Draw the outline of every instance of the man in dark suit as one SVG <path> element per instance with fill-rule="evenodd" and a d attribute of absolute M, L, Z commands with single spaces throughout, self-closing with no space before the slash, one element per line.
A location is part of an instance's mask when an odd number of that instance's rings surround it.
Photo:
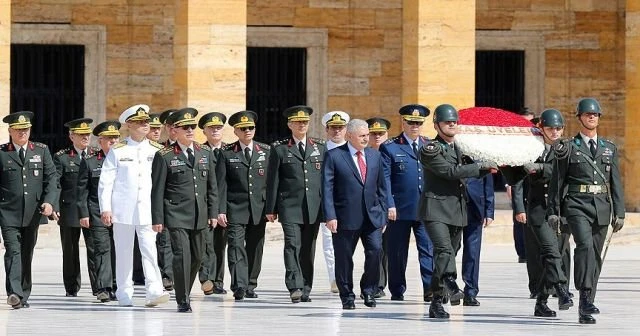
<path fill-rule="evenodd" d="M 28 299 L 32 288 L 31 267 L 34 249 L 37 239 L 39 225 L 48 223 L 47 216 L 58 219 L 54 212 L 53 205 L 59 197 L 58 176 L 51 155 L 47 146 L 41 143 L 29 141 L 33 112 L 23 111 L 7 115 L 2 120 L 9 125 L 10 142 L 0 146 L 0 210 L 0 226 L 4 240 L 5 251 L 4 260 L 6 276 L 7 304 L 16 309 L 29 307 Z"/>
<path fill-rule="evenodd" d="M 116 300 L 115 291 L 115 250 L 113 240 L 113 232 L 111 228 L 104 225 L 101 220 L 98 196 L 98 185 L 103 162 L 111 147 L 118 143 L 120 134 L 119 130 L 122 125 L 117 121 L 106 121 L 97 125 L 93 130 L 93 135 L 98 137 L 98 142 L 100 149 L 87 157 L 80 163 L 77 186 L 77 208 L 80 226 L 91 231 L 93 253 L 92 257 L 96 275 L 95 284 L 97 291 L 96 296 L 99 301 L 104 302 Z"/>
<path fill-rule="evenodd" d="M 214 228 L 205 231 L 206 246 L 202 264 L 199 273 L 199 280 L 201 284 L 201 289 L 205 295 L 218 294 L 225 294 L 228 292 L 224 289 L 225 259 L 225 249 L 227 245 L 227 231 L 226 222 L 222 223 L 218 220 L 218 225 Z M 207 140 L 205 144 L 209 146 L 213 152 L 213 157 L 216 161 L 221 148 L 227 144 L 222 141 L 224 123 L 228 120 L 224 114 L 217 112 L 210 112 L 201 117 L 198 124 Z"/>
<path fill-rule="evenodd" d="M 227 227 L 228 235 L 228 260 L 231 277 L 231 288 L 237 301 L 246 298 L 258 298 L 255 290 L 261 269 L 266 223 L 264 211 L 264 198 L 266 190 L 266 176 L 270 150 L 268 145 L 254 141 L 256 113 L 252 111 L 240 111 L 230 116 L 228 124 L 234 128 L 234 134 L 238 137 L 238 141 L 223 147 L 218 153 L 216 167 L 216 176 L 220 198 L 218 223 Z"/>
<path fill-rule="evenodd" d="M 290 294 L 291 301 L 295 303 L 312 301 L 309 296 L 313 283 L 315 249 L 319 226 L 322 220 L 321 203 L 321 167 L 326 149 L 323 140 L 307 136 L 310 117 L 314 110 L 307 106 L 294 106 L 283 111 L 293 136 L 272 144 L 267 175 L 267 189 L 265 211 L 268 220 L 272 222 L 279 218 L 284 232 L 284 241 L 285 282 Z"/>
<path fill-rule="evenodd" d="M 576 117 L 580 123 L 580 132 L 573 138 L 557 142 L 554 148 L 556 158 L 549 187 L 550 202 L 547 211 L 548 223 L 554 227 L 560 224 L 560 216 L 565 217 L 576 245 L 574 252 L 574 283 L 579 292 L 579 323 L 588 324 L 597 323 L 592 315 L 601 312 L 593 303 L 602 265 L 601 254 L 610 223 L 614 233 L 622 229 L 625 215 L 623 186 L 619 170 L 619 153 L 616 145 L 609 140 L 598 136 L 597 129 L 602 112 L 601 107 L 595 98 L 585 98 L 578 101 Z"/>
<path fill-rule="evenodd" d="M 466 179 L 467 203 L 467 213 L 468 215 L 467 226 L 464 227 L 462 235 L 463 246 L 462 269 L 462 278 L 465 284 L 463 306 L 479 306 L 480 304 L 476 297 L 478 293 L 479 289 L 478 281 L 479 277 L 480 257 L 482 236 L 482 229 L 491 224 L 494 218 L 494 207 L 495 201 L 493 179 L 491 174 L 487 174 L 482 178 L 470 178 Z M 456 303 L 452 301 L 452 306 Z"/>
<path fill-rule="evenodd" d="M 204 231 L 209 227 L 214 227 L 217 223 L 218 208 L 217 187 L 214 173 L 216 165 L 212 159 L 213 154 L 208 147 L 194 142 L 197 110 L 190 108 L 183 108 L 170 116 L 173 125 L 172 130 L 177 140 L 174 144 L 156 152 L 152 166 L 152 176 L 151 211 L 154 225 L 167 225 L 172 240 L 175 297 L 178 304 L 178 312 L 191 312 L 190 299 L 190 292 L 201 264 L 205 243 Z"/>
<path fill-rule="evenodd" d="M 380 146 L 380 152 L 383 157 L 385 177 L 390 189 L 387 202 L 389 223 L 386 229 L 389 276 L 389 290 L 391 294 L 391 300 L 403 301 L 407 285 L 405 275 L 408 257 L 409 241 L 412 230 L 415 239 L 419 262 L 424 301 L 431 301 L 430 283 L 433 270 L 433 247 L 423 223 L 417 219 L 418 205 L 423 188 L 423 168 L 418 158 L 419 150 L 429 139 L 420 135 L 421 127 L 430 111 L 427 107 L 417 104 L 409 104 L 399 109 L 402 121 L 402 134 L 388 140 Z"/>
<path fill-rule="evenodd" d="M 419 209 L 419 216 L 423 220 L 434 247 L 434 270 L 431 283 L 433 298 L 429 310 L 429 317 L 449 319 L 449 315 L 444 309 L 442 305 L 445 295 L 450 296 L 451 303 L 458 302 L 465 296 L 456 283 L 457 274 L 455 260 L 456 252 L 459 248 L 463 226 L 467 226 L 467 213 L 466 194 L 464 178 L 475 177 L 481 177 L 492 172 L 497 172 L 497 164 L 487 162 L 465 163 L 459 149 L 455 146 L 454 141 L 458 128 L 458 114 L 456 109 L 448 104 L 438 105 L 434 112 L 434 127 L 438 134 L 434 141 L 424 146 L 420 153 L 420 160 L 424 167 L 424 174 L 425 183 Z"/>
<path fill-rule="evenodd" d="M 333 232 L 333 239 L 336 261 L 336 280 L 344 309 L 355 309 L 353 286 L 353 256 L 358 240 L 362 240 L 365 252 L 365 270 L 360 283 L 365 305 L 369 307 L 376 307 L 376 301 L 374 296 L 377 292 L 382 244 L 382 229 L 387 221 L 387 183 L 385 179 L 382 159 L 380 153 L 368 147 L 369 135 L 368 125 L 364 120 L 354 119 L 347 124 L 347 135 L 348 143 L 327 152 L 322 170 L 323 204 L 327 227 Z"/>
<path fill-rule="evenodd" d="M 90 124 L 94 120 L 87 118 L 82 118 L 67 122 L 63 125 L 69 129 L 69 135 L 72 145 L 57 152 L 52 158 L 57 170 L 61 189 L 58 210 L 60 233 L 62 248 L 63 270 L 62 275 L 67 297 L 76 297 L 81 285 L 81 274 L 79 254 L 79 240 L 81 231 L 85 241 L 89 277 L 93 295 L 97 295 L 97 288 L 95 282 L 95 267 L 93 255 L 93 245 L 91 231 L 87 228 L 81 227 L 77 210 L 77 187 L 79 168 L 86 157 L 93 154 L 97 149 L 89 147 L 91 132 Z"/>

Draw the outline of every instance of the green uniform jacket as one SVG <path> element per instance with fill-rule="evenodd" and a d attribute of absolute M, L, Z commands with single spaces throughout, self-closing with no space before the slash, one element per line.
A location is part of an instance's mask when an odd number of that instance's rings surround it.
<path fill-rule="evenodd" d="M 322 220 L 321 205 L 322 196 L 321 191 L 321 169 L 326 149 L 324 140 L 307 137 L 305 149 L 305 158 L 302 157 L 292 137 L 272 143 L 267 176 L 267 192 L 265 210 L 265 214 L 277 214 L 281 223 L 302 224 L 312 224 Z M 305 223 L 305 212 L 309 222 Z M 305 206 L 305 195 L 307 200 Z"/>
<path fill-rule="evenodd" d="M 529 174 L 527 183 L 529 184 L 527 200 L 527 224 L 537 226 L 543 225 L 545 222 L 546 214 L 548 203 L 548 192 L 549 182 L 551 178 L 553 169 L 553 163 L 555 159 L 555 153 L 549 147 L 549 150 L 545 150 L 535 162 L 543 164 L 541 171 L 537 171 L 533 174 Z"/>
<path fill-rule="evenodd" d="M 156 153 L 152 165 L 152 189 L 151 194 L 152 220 L 153 224 L 164 224 L 167 228 L 194 229 L 203 229 L 208 227 L 208 219 L 218 217 L 218 191 L 215 176 L 215 164 L 212 150 L 207 146 L 193 142 L 195 165 L 192 166 L 177 142 L 172 145 L 164 148 Z"/>
<path fill-rule="evenodd" d="M 54 154 L 53 159 L 59 177 L 60 195 L 58 205 L 60 216 L 58 223 L 60 226 L 75 227 L 80 227 L 77 209 L 77 186 L 79 169 L 82 161 L 81 157 L 76 151 L 74 147 L 70 147 L 61 150 Z M 97 149 L 88 147 L 87 150 L 87 157 L 98 150 Z"/>
<path fill-rule="evenodd" d="M 43 203 L 48 203 L 54 206 L 59 194 L 58 183 L 58 176 L 51 155 L 47 146 L 41 143 L 33 142 L 28 142 L 25 154 L 25 164 L 22 163 L 12 143 L 0 145 L 0 225 L 10 227 L 24 227 L 48 223 L 47 217 L 40 215 L 40 208 Z"/>
<path fill-rule="evenodd" d="M 216 168 L 216 178 L 218 185 L 220 200 L 219 213 L 226 214 L 229 223 L 248 224 L 259 224 L 264 215 L 264 208 L 266 197 L 266 179 L 267 167 L 269 160 L 270 146 L 265 144 L 253 141 L 253 146 L 251 160 L 247 162 L 239 142 L 223 146 L 218 153 Z M 250 217 L 253 222 L 249 223 Z"/>
<path fill-rule="evenodd" d="M 554 149 L 557 159 L 554 163 L 553 172 L 549 188 L 550 202 L 547 215 L 560 215 L 564 217 L 581 216 L 591 219 L 597 219 L 599 225 L 606 225 L 610 224 L 611 208 L 615 217 L 624 218 L 625 214 L 624 203 L 624 193 L 618 165 L 618 150 L 614 143 L 599 136 L 595 158 L 591 155 L 588 144 L 583 143 L 582 137 L 578 134 L 572 139 L 565 139 L 555 142 Z M 571 192 L 572 185 L 576 186 L 583 185 L 606 185 L 609 192 L 600 194 Z M 593 167 L 594 161 L 598 171 Z"/>
<path fill-rule="evenodd" d="M 78 218 L 82 218 L 91 217 L 91 226 L 104 226 L 101 220 L 98 193 L 98 187 L 102 164 L 106 156 L 101 149 L 91 155 L 88 155 L 80 165 L 78 176 L 77 189 L 77 204 Z"/>
<path fill-rule="evenodd" d="M 422 147 L 420 154 L 420 160 L 424 167 L 424 189 L 421 197 L 418 216 L 426 222 L 439 222 L 454 226 L 467 226 L 467 217 L 466 193 L 464 178 L 473 177 L 478 177 L 486 175 L 487 171 L 481 172 L 477 163 L 463 164 L 461 153 L 448 145 L 438 136 L 435 140 Z"/>

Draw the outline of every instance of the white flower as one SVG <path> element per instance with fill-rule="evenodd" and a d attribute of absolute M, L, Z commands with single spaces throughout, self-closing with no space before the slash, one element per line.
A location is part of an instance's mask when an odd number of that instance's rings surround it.
<path fill-rule="evenodd" d="M 538 130 L 534 128 L 483 126 L 478 126 L 460 125 L 460 131 L 455 137 L 455 142 L 463 153 L 473 158 L 477 161 L 491 161 L 495 162 L 500 166 L 520 166 L 526 163 L 535 161 L 541 154 L 544 150 L 544 141 Z"/>

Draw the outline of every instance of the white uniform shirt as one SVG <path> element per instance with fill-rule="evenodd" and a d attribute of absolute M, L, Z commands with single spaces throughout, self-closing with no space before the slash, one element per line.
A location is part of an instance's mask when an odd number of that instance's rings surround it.
<path fill-rule="evenodd" d="M 112 222 L 121 224 L 140 225 L 152 225 L 151 208 L 151 201 L 150 197 L 152 184 L 151 173 L 153 159 L 155 154 L 160 149 L 150 144 L 149 140 L 145 139 L 141 142 L 137 142 L 128 137 L 126 139 L 127 144 L 123 146 L 114 146 L 107 155 L 102 166 L 98 189 L 98 193 L 101 212 L 111 211 L 113 216 Z"/>
<path fill-rule="evenodd" d="M 327 151 L 343 145 L 347 142 L 345 141 L 344 141 L 340 143 L 336 143 L 331 140 L 327 140 L 325 144 L 326 148 Z"/>

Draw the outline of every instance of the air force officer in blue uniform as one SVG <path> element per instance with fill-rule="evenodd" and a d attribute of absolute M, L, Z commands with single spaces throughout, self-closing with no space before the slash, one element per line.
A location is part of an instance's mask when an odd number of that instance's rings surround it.
<path fill-rule="evenodd" d="M 390 191 L 388 195 L 388 215 L 389 223 L 386 229 L 389 283 L 389 288 L 392 300 L 403 300 L 407 285 L 405 275 L 407 263 L 410 234 L 412 229 L 414 234 L 417 248 L 425 301 L 430 301 L 432 295 L 429 291 L 433 269 L 433 246 L 424 226 L 417 218 L 418 210 L 418 204 L 423 188 L 423 169 L 418 156 L 419 150 L 429 139 L 420 135 L 420 129 L 430 112 L 428 108 L 421 105 L 414 104 L 404 106 L 398 111 L 402 116 L 402 127 L 403 131 L 400 135 L 388 140 L 380 146 L 380 150 L 384 164 L 385 177 Z"/>

